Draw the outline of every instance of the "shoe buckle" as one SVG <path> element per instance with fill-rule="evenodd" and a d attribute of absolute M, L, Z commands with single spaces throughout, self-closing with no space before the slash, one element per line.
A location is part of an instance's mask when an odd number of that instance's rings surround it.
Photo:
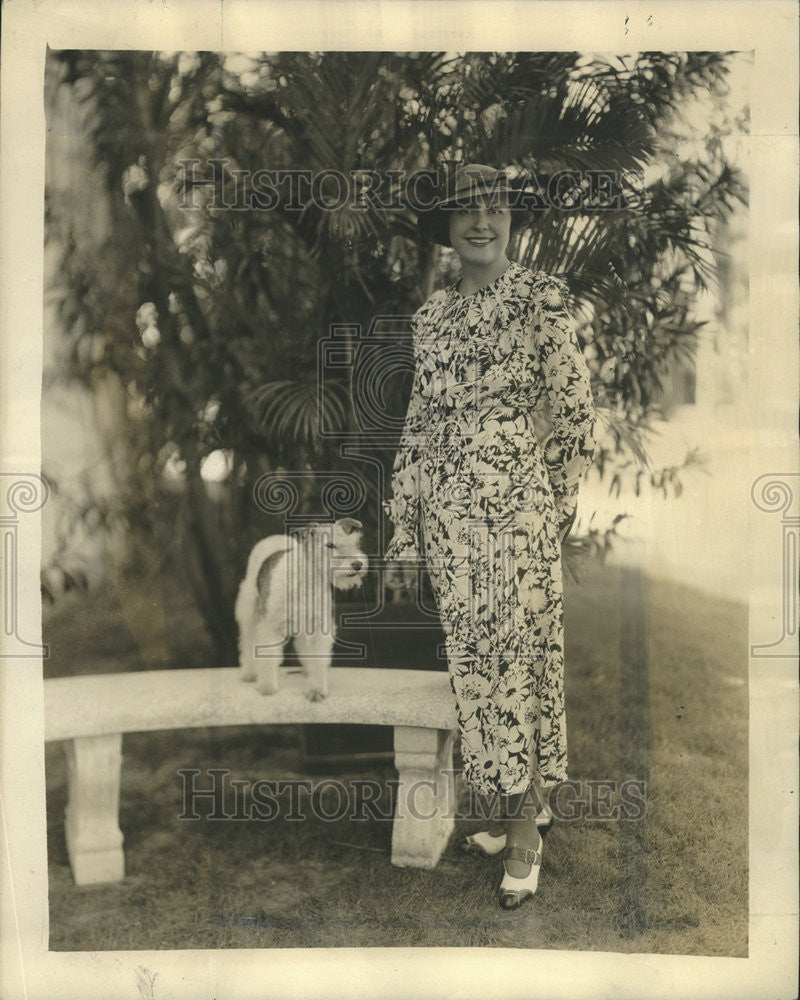
<path fill-rule="evenodd" d="M 519 860 L 530 865 L 541 865 L 541 853 L 537 850 L 514 846 L 515 847 L 508 848 L 506 856 L 507 860 Z"/>

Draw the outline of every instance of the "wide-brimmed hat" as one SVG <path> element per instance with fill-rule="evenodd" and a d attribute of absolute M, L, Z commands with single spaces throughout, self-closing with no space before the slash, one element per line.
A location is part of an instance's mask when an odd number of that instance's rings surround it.
<path fill-rule="evenodd" d="M 514 191 L 505 172 L 486 165 L 478 164 L 467 164 L 458 167 L 435 203 L 432 210 L 446 206 L 467 204 L 479 196 L 510 193 Z"/>
<path fill-rule="evenodd" d="M 431 197 L 427 206 L 418 209 L 418 222 L 422 231 L 436 242 L 450 247 L 448 212 L 470 204 L 479 196 L 509 195 L 510 206 L 514 207 L 520 194 L 518 187 L 513 186 L 507 175 L 503 170 L 482 164 L 465 164 L 458 167 Z"/>

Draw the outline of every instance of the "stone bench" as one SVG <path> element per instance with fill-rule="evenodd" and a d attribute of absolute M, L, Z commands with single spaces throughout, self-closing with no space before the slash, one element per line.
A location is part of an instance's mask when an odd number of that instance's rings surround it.
<path fill-rule="evenodd" d="M 304 677 L 282 671 L 282 688 L 276 695 L 264 697 L 239 679 L 238 667 L 135 672 L 50 679 L 44 683 L 46 741 L 66 741 L 68 800 L 65 817 L 65 837 L 73 875 L 77 885 L 121 880 L 125 875 L 123 836 L 118 824 L 123 733 L 190 728 L 260 724 L 372 724 L 393 726 L 398 785 L 392 831 L 392 863 L 399 866 L 434 868 L 454 827 L 455 808 L 452 766 L 453 733 L 457 722 L 447 673 L 363 668 L 332 668 L 329 698 L 313 703 L 304 696 Z"/>

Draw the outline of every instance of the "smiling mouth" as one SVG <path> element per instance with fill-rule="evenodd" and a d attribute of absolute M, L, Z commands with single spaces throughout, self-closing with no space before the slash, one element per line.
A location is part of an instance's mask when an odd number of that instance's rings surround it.
<path fill-rule="evenodd" d="M 473 238 L 467 238 L 468 242 L 475 246 L 482 246 L 492 242 L 494 238 L 488 237 L 482 237 L 478 238 L 477 237 Z"/>

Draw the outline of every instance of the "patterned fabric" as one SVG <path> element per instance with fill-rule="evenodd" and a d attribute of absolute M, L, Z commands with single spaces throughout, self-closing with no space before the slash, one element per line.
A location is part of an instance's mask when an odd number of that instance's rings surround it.
<path fill-rule="evenodd" d="M 524 791 L 533 780 L 548 785 L 567 779 L 567 754 L 563 686 L 562 578 L 558 526 L 574 511 L 580 477 L 592 460 L 595 417 L 588 372 L 564 304 L 561 280 L 512 263 L 498 279 L 465 297 L 452 286 L 434 293 L 413 316 L 415 378 L 392 476 L 392 497 L 383 507 L 396 528 L 385 558 L 417 557 L 422 546 L 446 639 L 449 675 L 456 700 L 465 778 L 478 792 L 511 794 Z M 544 418 L 553 431 L 543 444 L 537 439 L 537 427 Z"/>

